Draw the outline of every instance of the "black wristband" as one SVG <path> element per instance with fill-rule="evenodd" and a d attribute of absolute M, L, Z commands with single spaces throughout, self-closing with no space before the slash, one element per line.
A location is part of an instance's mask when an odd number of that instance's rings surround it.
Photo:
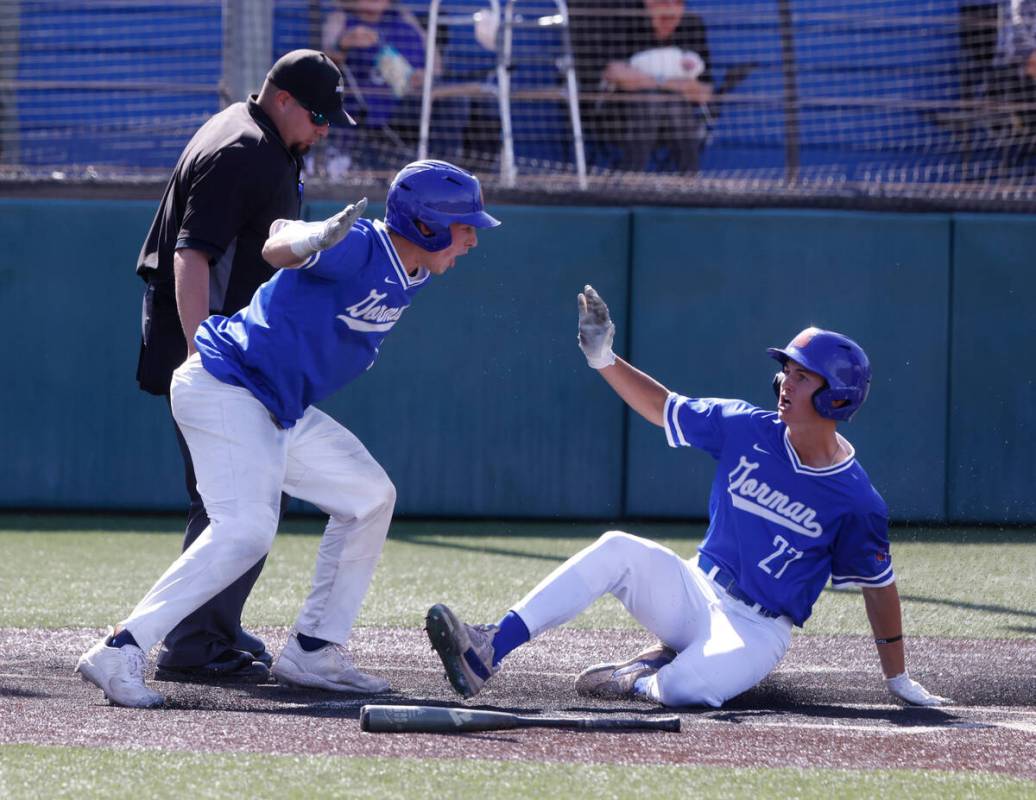
<path fill-rule="evenodd" d="M 903 639 L 903 635 L 901 634 L 896 636 L 885 638 L 877 638 L 874 640 L 876 645 L 885 645 L 894 643 L 899 641 Z"/>

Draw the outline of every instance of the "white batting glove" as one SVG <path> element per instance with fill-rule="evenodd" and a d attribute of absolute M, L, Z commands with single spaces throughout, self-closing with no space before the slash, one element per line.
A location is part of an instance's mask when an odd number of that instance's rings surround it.
<path fill-rule="evenodd" d="M 340 212 L 321 222 L 307 224 L 290 243 L 291 253 L 302 260 L 314 253 L 329 249 L 345 238 L 354 223 L 363 213 L 367 206 L 367 198 L 365 197 L 354 204 L 347 206 Z"/>
<path fill-rule="evenodd" d="M 911 705 L 924 706 L 937 706 L 952 702 L 947 698 L 935 695 L 926 690 L 921 684 L 910 678 L 905 670 L 902 674 L 885 679 L 886 687 L 891 694 Z"/>
<path fill-rule="evenodd" d="M 586 357 L 590 368 L 599 369 L 615 364 L 616 358 L 612 348 L 616 328 L 610 317 L 608 307 L 593 287 L 587 284 L 577 298 L 579 311 L 578 334 L 579 347 Z"/>

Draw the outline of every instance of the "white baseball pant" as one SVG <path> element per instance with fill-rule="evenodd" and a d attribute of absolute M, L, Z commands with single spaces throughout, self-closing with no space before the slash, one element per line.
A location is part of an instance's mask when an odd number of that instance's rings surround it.
<path fill-rule="evenodd" d="M 179 556 L 122 623 L 145 652 L 160 641 L 179 621 L 228 586 L 270 550 L 278 526 L 281 491 L 314 504 L 330 517 L 320 543 L 311 590 L 296 621 L 296 631 L 340 644 L 346 643 L 380 557 L 397 496 L 391 480 L 354 434 L 314 407 L 309 408 L 295 426 L 286 430 L 276 424 L 267 410 L 248 390 L 220 382 L 205 370 L 196 354 L 174 372 L 171 389 L 172 411 L 190 449 L 198 485 L 211 525 Z"/>
<path fill-rule="evenodd" d="M 657 543 L 619 531 L 610 531 L 562 564 L 512 608 L 526 624 L 532 637 L 575 618 L 598 598 L 609 593 L 615 596 L 638 622 L 679 654 L 645 683 L 649 698 L 668 706 L 703 705 L 715 707 L 758 684 L 776 666 L 790 645 L 792 623 L 789 617 L 766 618 L 729 595 L 698 568 L 695 559 L 686 560 Z"/>

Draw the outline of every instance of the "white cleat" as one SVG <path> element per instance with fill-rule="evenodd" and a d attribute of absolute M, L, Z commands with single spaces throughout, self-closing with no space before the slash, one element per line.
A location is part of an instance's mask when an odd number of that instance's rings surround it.
<path fill-rule="evenodd" d="M 288 640 L 271 670 L 279 683 L 302 687 L 361 694 L 377 694 L 389 690 L 389 682 L 380 677 L 364 673 L 354 666 L 344 647 L 332 643 L 313 651 L 305 651 L 299 644 L 294 634 Z"/>
<path fill-rule="evenodd" d="M 636 692 L 635 685 L 640 678 L 654 675 L 664 666 L 670 663 L 677 655 L 676 651 L 660 643 L 647 648 L 625 662 L 600 664 L 589 667 L 578 676 L 575 682 L 575 689 L 580 696 L 613 700 L 646 699 Z"/>
<path fill-rule="evenodd" d="M 116 705 L 135 708 L 152 708 L 162 705 L 165 700 L 164 696 L 147 688 L 143 681 L 146 668 L 146 657 L 141 649 L 133 644 L 120 647 L 110 647 L 106 636 L 80 657 L 75 670 L 86 681 L 100 688 L 109 702 Z"/>

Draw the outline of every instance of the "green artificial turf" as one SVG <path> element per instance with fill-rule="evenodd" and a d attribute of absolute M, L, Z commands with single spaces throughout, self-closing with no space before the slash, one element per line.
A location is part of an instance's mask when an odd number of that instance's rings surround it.
<path fill-rule="evenodd" d="M 101 627 L 122 618 L 180 552 L 180 519 L 169 517 L 141 517 L 0 515 L 0 627 Z M 595 523 L 396 521 L 358 624 L 372 626 L 421 627 L 425 609 L 434 602 L 450 603 L 467 619 L 493 621 L 564 559 L 586 545 L 609 526 Z M 976 638 L 1031 637 L 1036 628 L 1036 596 L 1030 579 L 1036 574 L 1036 534 L 1030 530 L 951 529 L 947 530 L 895 529 L 892 538 L 897 581 L 904 604 L 905 629 L 912 635 Z M 317 520 L 299 517 L 286 520 L 244 614 L 249 626 L 289 626 L 309 589 L 321 525 Z M 804 631 L 808 634 L 865 634 L 868 626 L 858 591 L 824 591 Z M 701 525 L 658 524 L 624 525 L 627 530 L 656 538 L 688 557 L 704 532 Z M 611 597 L 602 599 L 571 625 L 588 628 L 622 628 L 636 625 Z"/>
<path fill-rule="evenodd" d="M 133 798 L 210 798 L 275 797 L 281 800 L 296 798 L 468 798 L 502 800 L 510 798 L 555 798 L 578 799 L 708 797 L 754 800 L 765 797 L 825 800 L 886 797 L 954 799 L 979 797 L 1032 798 L 1036 783 L 994 774 L 887 770 L 868 771 L 775 769 L 735 769 L 697 766 L 546 763 L 443 759 L 429 760 L 247 754 L 205 754 L 159 751 L 124 751 L 0 744 L 0 796 L 14 800 L 48 798 Z"/>

